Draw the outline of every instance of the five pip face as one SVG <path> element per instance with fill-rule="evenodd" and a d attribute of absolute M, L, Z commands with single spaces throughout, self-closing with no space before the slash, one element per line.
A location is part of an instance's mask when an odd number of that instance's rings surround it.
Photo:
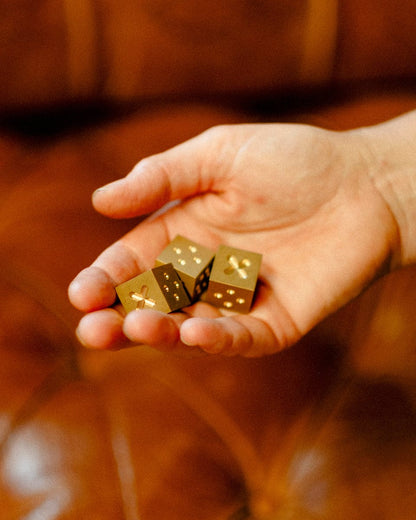
<path fill-rule="evenodd" d="M 120 301 L 126 312 L 148 308 L 167 313 L 174 312 L 201 299 L 219 308 L 244 313 L 249 312 L 253 302 L 262 258 L 261 254 L 224 245 L 220 245 L 216 253 L 202 245 L 178 234 L 159 255 L 155 262 L 155 267 L 117 286 L 116 291 Z"/>

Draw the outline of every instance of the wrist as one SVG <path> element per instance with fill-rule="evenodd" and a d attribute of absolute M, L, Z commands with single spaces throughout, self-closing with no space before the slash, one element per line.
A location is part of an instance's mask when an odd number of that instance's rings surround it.
<path fill-rule="evenodd" d="M 403 267 L 416 262 L 416 111 L 375 126 L 356 130 L 364 137 L 370 157 L 370 165 L 368 173 L 374 185 L 384 200 L 396 223 L 399 238 L 396 251 L 394 251 L 392 268 Z"/>

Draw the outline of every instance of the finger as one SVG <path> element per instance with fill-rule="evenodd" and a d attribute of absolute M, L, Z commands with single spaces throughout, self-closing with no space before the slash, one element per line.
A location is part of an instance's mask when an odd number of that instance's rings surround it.
<path fill-rule="evenodd" d="M 224 158 L 220 162 L 222 144 L 221 135 L 221 130 L 210 130 L 167 151 L 147 158 L 139 162 L 127 176 L 96 190 L 93 195 L 93 204 L 98 211 L 114 218 L 126 218 L 150 213 L 162 207 L 168 202 L 219 189 L 217 185 L 223 178 L 222 172 L 226 166 Z"/>
<path fill-rule="evenodd" d="M 201 318 L 199 317 L 189 319 L 182 324 L 180 331 L 180 339 L 185 345 L 197 347 L 210 354 L 220 354 L 229 356 L 236 355 L 241 355 L 247 357 L 253 357 L 265 355 L 275 352 L 283 347 L 279 342 L 270 327 L 264 322 L 256 318 L 246 315 L 244 316 L 230 316 L 214 319 Z"/>
<path fill-rule="evenodd" d="M 122 329 L 123 325 L 123 317 L 114 309 L 104 309 L 86 315 L 82 318 L 78 326 L 76 333 L 79 340 L 85 347 L 95 349 L 108 349 L 115 350 L 124 348 L 130 345 L 130 341 L 125 336 Z"/>
<path fill-rule="evenodd" d="M 71 302 L 76 308 L 84 312 L 90 312 L 102 308 L 113 305 L 116 300 L 116 294 L 115 287 L 121 283 L 136 276 L 144 271 L 153 267 L 155 259 L 159 253 L 170 241 L 162 222 L 155 221 L 150 223 L 141 225 L 110 246 L 99 255 L 92 265 L 79 273 L 70 284 L 68 290 L 68 295 Z"/>
<path fill-rule="evenodd" d="M 108 273 L 96 266 L 92 266 L 81 271 L 71 283 L 68 288 L 68 296 L 70 301 L 74 307 L 84 312 L 90 312 L 101 308 L 110 306 L 114 303 L 116 296 L 113 280 Z"/>
<path fill-rule="evenodd" d="M 137 312 L 135 311 L 129 313 L 124 320 L 123 331 L 126 337 L 134 344 L 145 344 L 163 352 L 175 352 L 175 354 L 190 355 L 201 354 L 200 348 L 184 345 L 180 338 L 180 326 L 187 320 L 187 315 L 183 313 L 166 314 L 152 310 L 143 309 Z"/>

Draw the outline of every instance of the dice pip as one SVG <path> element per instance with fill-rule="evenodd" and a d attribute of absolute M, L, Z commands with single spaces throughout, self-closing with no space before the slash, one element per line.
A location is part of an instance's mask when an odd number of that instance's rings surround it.
<path fill-rule="evenodd" d="M 212 268 L 207 291 L 204 298 L 205 301 L 217 307 L 243 313 L 249 312 L 253 299 L 262 258 L 261 254 L 221 245 L 216 253 Z"/>
<path fill-rule="evenodd" d="M 151 269 L 117 286 L 116 291 L 120 301 L 127 313 L 136 309 L 154 309 L 165 313 L 169 313 L 183 308 L 191 303 L 187 293 L 178 275 L 174 269 L 171 263 Z"/>
<path fill-rule="evenodd" d="M 161 252 L 156 261 L 156 266 L 171 263 L 182 281 L 190 297 L 191 301 L 197 300 L 207 287 L 212 264 L 214 257 L 214 252 L 207 248 L 178 234 L 171 243 Z"/>

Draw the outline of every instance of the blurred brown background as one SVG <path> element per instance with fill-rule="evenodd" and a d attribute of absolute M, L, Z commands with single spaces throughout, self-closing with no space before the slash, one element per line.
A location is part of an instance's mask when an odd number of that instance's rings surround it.
<path fill-rule="evenodd" d="M 160 355 L 142 347 L 119 353 L 86 352 L 77 344 L 73 332 L 79 316 L 67 302 L 66 288 L 71 278 L 113 240 L 132 226 L 132 222 L 112 222 L 93 213 L 89 196 L 93 189 L 124 174 L 142 157 L 169 147 L 215 124 L 254 121 L 301 121 L 339 130 L 374 123 L 416 108 L 416 1 L 300 0 L 216 0 L 105 0 L 19 0 L 3 3 L 0 18 L 0 290 L 0 512 L 3 520 L 151 520 L 410 519 L 416 517 L 416 329 L 415 310 L 416 272 L 413 268 L 390 275 L 316 329 L 291 350 L 262 360 L 224 359 L 185 360 Z"/>

